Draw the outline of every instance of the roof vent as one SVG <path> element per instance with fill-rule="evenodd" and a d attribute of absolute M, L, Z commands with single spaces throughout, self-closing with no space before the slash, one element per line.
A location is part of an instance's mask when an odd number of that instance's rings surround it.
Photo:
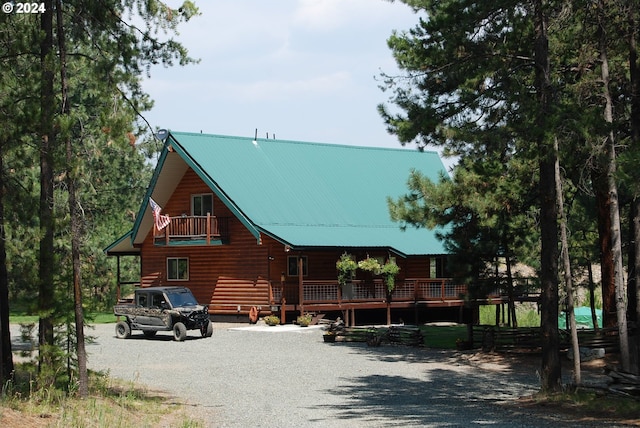
<path fill-rule="evenodd" d="M 155 135 L 156 138 L 161 141 L 164 142 L 168 136 L 169 133 L 168 130 L 164 129 L 159 129 Z"/>

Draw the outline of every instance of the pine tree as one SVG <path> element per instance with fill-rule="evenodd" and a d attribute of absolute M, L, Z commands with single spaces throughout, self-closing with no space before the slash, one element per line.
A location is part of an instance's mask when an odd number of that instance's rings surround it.
<path fill-rule="evenodd" d="M 403 34 L 395 33 L 388 41 L 399 67 L 405 72 L 401 77 L 386 76 L 385 87 L 393 91 L 391 102 L 401 109 L 401 113 L 392 113 L 382 105 L 379 109 L 390 131 L 398 136 L 402 143 L 417 142 L 420 146 L 433 145 L 444 147 L 445 152 L 477 159 L 485 159 L 497 151 L 488 150 L 490 144 L 505 144 L 504 154 L 534 161 L 537 165 L 537 191 L 541 249 L 539 274 L 542 293 L 542 390 L 553 391 L 560 388 L 559 336 L 557 327 L 558 309 L 558 230 L 554 165 L 557 157 L 552 136 L 557 122 L 549 47 L 549 21 L 556 8 L 555 3 L 540 0 L 527 2 L 505 1 L 493 2 L 406 0 L 405 3 L 426 14 L 415 28 Z"/>

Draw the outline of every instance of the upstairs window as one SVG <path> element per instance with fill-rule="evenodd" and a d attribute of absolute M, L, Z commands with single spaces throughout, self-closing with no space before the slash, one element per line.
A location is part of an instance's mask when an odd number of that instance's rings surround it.
<path fill-rule="evenodd" d="M 446 264 L 446 257 L 430 257 L 430 264 L 429 268 L 430 272 L 430 278 L 444 278 L 448 276 L 448 272 Z"/>
<path fill-rule="evenodd" d="M 207 214 L 213 215 L 213 194 L 196 194 L 192 196 L 192 216 L 207 216 Z"/>

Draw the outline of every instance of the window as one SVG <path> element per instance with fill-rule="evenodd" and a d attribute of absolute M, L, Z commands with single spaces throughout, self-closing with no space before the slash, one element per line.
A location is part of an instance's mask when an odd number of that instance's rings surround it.
<path fill-rule="evenodd" d="M 446 257 L 430 257 L 430 278 L 442 278 L 446 277 L 448 273 L 446 266 Z"/>
<path fill-rule="evenodd" d="M 192 216 L 205 216 L 208 214 L 213 215 L 213 194 L 197 194 L 192 196 Z"/>
<path fill-rule="evenodd" d="M 165 306 L 164 303 L 165 303 L 163 294 L 161 293 L 155 293 L 150 297 L 152 297 L 151 302 L 151 308 L 154 308 L 161 309 Z"/>
<path fill-rule="evenodd" d="M 170 281 L 185 281 L 189 279 L 189 270 L 188 268 L 189 262 L 188 258 L 167 258 L 167 279 Z"/>
<path fill-rule="evenodd" d="M 140 307 L 147 307 L 148 305 L 148 297 L 146 293 L 138 293 L 137 296 L 137 300 L 136 304 Z"/>
<path fill-rule="evenodd" d="M 289 256 L 287 266 L 288 264 L 288 276 L 299 276 L 298 269 L 298 256 Z M 308 276 L 307 260 L 307 256 L 301 256 L 302 261 L 303 265 L 303 276 Z"/>
<path fill-rule="evenodd" d="M 437 278 L 437 267 L 436 262 L 438 261 L 433 257 L 429 259 L 430 266 L 429 267 L 429 277 L 432 278 Z"/>

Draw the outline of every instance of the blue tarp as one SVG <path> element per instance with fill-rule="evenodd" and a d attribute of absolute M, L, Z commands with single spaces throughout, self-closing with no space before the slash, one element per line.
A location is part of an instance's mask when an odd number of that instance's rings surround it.
<path fill-rule="evenodd" d="M 577 328 L 594 328 L 591 311 L 591 307 L 574 307 L 574 312 L 576 320 L 576 324 Z M 558 323 L 558 327 L 561 329 L 567 329 L 567 321 L 566 312 L 564 312 L 559 316 Z M 596 308 L 596 316 L 597 322 L 599 327 L 602 327 L 602 310 Z"/>

